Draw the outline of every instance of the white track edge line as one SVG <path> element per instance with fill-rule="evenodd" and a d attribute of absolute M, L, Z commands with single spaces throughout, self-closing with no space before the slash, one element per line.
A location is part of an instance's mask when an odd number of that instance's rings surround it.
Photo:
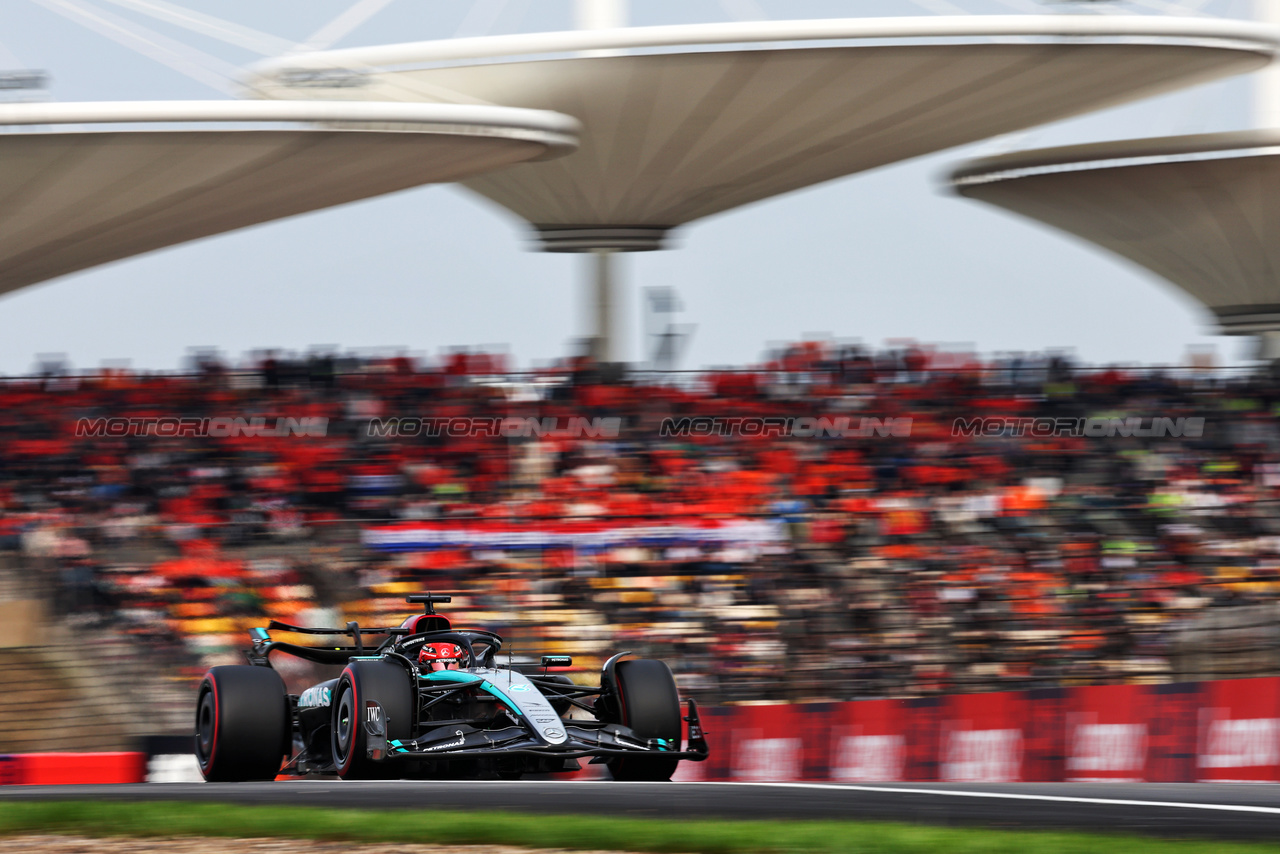
<path fill-rule="evenodd" d="M 1178 808 L 1232 812 L 1243 812 L 1280 815 L 1280 807 L 1272 807 L 1226 804 L 1210 804 L 1189 802 L 1157 801 L 1011 793 L 1007 792 L 982 792 L 976 791 L 811 783 L 793 783 L 735 782 L 717 783 L 713 781 L 690 781 L 679 785 L 727 785 L 731 786 L 854 791 L 877 793 L 931 795 L 954 797 L 981 798 L 1104 805 Z M 665 782 L 652 785 L 670 785 Z"/>

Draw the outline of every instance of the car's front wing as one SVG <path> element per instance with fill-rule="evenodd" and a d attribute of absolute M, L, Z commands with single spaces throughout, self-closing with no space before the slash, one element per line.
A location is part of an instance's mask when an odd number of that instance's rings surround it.
<path fill-rule="evenodd" d="M 689 725 L 688 749 L 681 750 L 679 742 L 661 738 L 645 739 L 637 737 L 630 728 L 615 724 L 587 726 L 564 722 L 565 741 L 558 744 L 548 744 L 526 728 L 516 725 L 498 729 L 479 729 L 464 724 L 452 727 L 441 727 L 413 740 L 388 740 L 386 736 L 385 713 L 379 705 L 371 701 L 366 702 L 364 721 L 368 757 L 381 760 L 402 759 L 431 760 L 494 757 L 520 755 L 564 759 L 595 757 L 605 759 L 618 756 L 657 755 L 673 759 L 697 761 L 705 760 L 709 752 L 695 702 L 690 699 L 686 719 Z"/>

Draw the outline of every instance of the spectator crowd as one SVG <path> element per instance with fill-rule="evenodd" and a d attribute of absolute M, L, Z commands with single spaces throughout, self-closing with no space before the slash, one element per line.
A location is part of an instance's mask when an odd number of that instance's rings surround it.
<path fill-rule="evenodd" d="M 1267 371 L 1080 368 L 1062 356 L 956 357 L 914 347 L 884 352 L 803 342 L 756 368 L 698 373 L 601 373 L 584 362 L 513 374 L 500 356 L 459 352 L 432 366 L 409 359 L 265 358 L 248 370 L 206 359 L 186 375 L 109 371 L 0 380 L 0 564 L 48 593 L 65 614 L 121 626 L 149 641 L 176 674 L 235 659 L 247 627 L 267 620 L 385 623 L 408 612 L 402 595 L 423 590 L 454 594 L 456 621 L 498 630 L 528 652 L 569 652 L 585 669 L 626 648 L 669 660 L 686 692 L 710 701 L 815 700 L 1272 674 L 1280 671 L 1280 639 L 1271 638 L 1280 579 L 1280 381 Z M 388 430 L 396 418 L 430 422 L 441 429 Z"/>

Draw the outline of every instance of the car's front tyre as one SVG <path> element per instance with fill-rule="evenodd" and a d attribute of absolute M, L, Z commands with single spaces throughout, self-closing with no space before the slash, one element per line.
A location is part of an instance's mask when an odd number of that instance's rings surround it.
<path fill-rule="evenodd" d="M 363 724 L 365 703 L 371 701 L 380 704 L 385 714 L 388 741 L 409 739 L 413 728 L 414 694 L 409 674 L 401 665 L 386 661 L 359 661 L 348 664 L 334 690 L 332 705 L 333 715 L 331 730 L 333 758 L 337 774 L 344 779 L 374 779 L 396 776 L 394 764 L 368 758 L 367 734 Z"/>
<path fill-rule="evenodd" d="M 612 698 L 617 714 L 617 722 L 628 727 L 641 739 L 663 739 L 673 751 L 680 751 L 682 735 L 682 717 L 677 687 L 671 671 L 663 661 L 635 659 L 618 662 L 614 672 L 616 695 Z M 678 766 L 679 759 L 663 757 L 659 755 L 613 757 L 606 763 L 614 779 L 621 781 L 669 781 Z"/>

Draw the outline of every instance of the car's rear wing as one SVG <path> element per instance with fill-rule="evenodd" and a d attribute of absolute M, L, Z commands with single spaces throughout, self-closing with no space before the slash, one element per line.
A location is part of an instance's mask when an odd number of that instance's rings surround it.
<path fill-rule="evenodd" d="M 472 640 L 483 642 L 489 649 L 485 657 L 490 660 L 503 643 L 497 634 L 478 630 L 458 632 L 447 630 L 448 621 L 440 617 L 447 629 L 419 633 L 407 626 L 362 628 L 356 621 L 349 621 L 343 629 L 298 626 L 271 619 L 266 628 L 256 627 L 249 631 L 253 646 L 245 653 L 251 664 L 269 666 L 268 657 L 271 652 L 278 651 L 314 662 L 326 664 L 344 664 L 355 656 L 385 653 L 396 644 L 398 638 L 411 635 L 458 639 L 469 651 Z M 312 647 L 272 640 L 269 634 L 272 630 L 297 634 L 321 636 L 343 636 L 352 638 L 355 645 Z M 407 603 L 424 605 L 424 615 L 435 616 L 434 604 L 451 602 L 452 596 L 432 594 L 415 594 L 406 598 Z M 364 635 L 381 636 L 373 648 L 365 647 Z"/>
<path fill-rule="evenodd" d="M 291 625 L 275 620 L 270 620 L 266 629 L 302 634 L 319 635 L 345 635 L 354 637 L 363 634 L 406 634 L 410 630 L 398 627 L 361 627 L 355 622 L 348 622 L 345 629 L 305 627 Z M 251 631 L 261 631 L 259 628 Z"/>
<path fill-rule="evenodd" d="M 410 629 L 395 627 L 361 628 L 356 621 L 348 622 L 344 629 L 304 627 L 271 620 L 266 628 L 256 627 L 250 630 L 253 647 L 246 652 L 250 664 L 266 665 L 270 654 L 277 651 L 321 664 L 345 664 L 351 657 L 380 652 L 398 637 L 410 633 Z M 354 639 L 354 646 L 337 646 L 309 647 L 270 639 L 269 630 L 316 636 L 344 636 Z M 367 647 L 363 641 L 366 634 L 383 636 L 373 648 Z"/>
<path fill-rule="evenodd" d="M 395 647 L 399 638 L 407 636 L 424 641 L 429 639 L 450 640 L 461 645 L 471 653 L 471 644 L 478 641 L 486 646 L 484 660 L 491 664 L 502 643 L 501 636 L 483 630 L 443 631 L 415 633 L 410 628 L 396 627 L 362 629 L 353 621 L 344 629 L 301 627 L 271 620 L 266 628 L 256 627 L 250 630 L 252 648 L 245 653 L 250 664 L 268 666 L 270 653 L 280 652 L 317 663 L 326 664 L 346 664 L 352 657 L 405 652 Z M 313 647 L 273 640 L 268 631 L 273 630 L 320 636 L 346 636 L 355 640 L 352 646 L 341 645 Z M 366 633 L 385 636 L 376 645 L 366 646 L 362 637 Z"/>

